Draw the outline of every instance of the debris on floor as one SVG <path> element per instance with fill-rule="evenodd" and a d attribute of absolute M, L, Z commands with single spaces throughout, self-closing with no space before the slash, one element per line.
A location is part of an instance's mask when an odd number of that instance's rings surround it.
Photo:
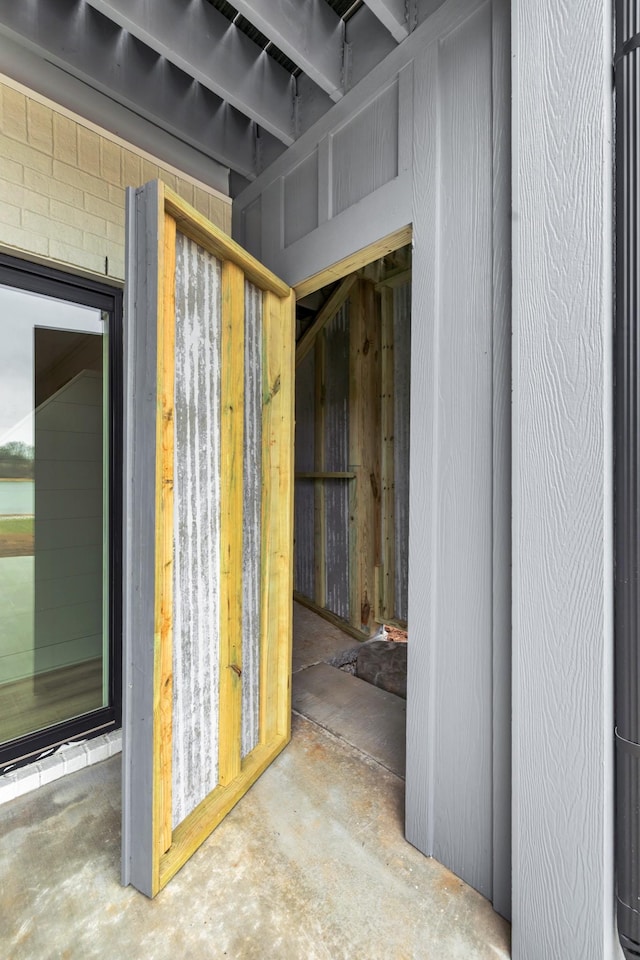
<path fill-rule="evenodd" d="M 340 652 L 327 661 L 330 665 L 405 699 L 407 686 L 407 653 L 406 632 L 398 629 L 385 627 L 369 640 Z M 386 639 L 391 631 L 401 636 L 397 639 Z"/>

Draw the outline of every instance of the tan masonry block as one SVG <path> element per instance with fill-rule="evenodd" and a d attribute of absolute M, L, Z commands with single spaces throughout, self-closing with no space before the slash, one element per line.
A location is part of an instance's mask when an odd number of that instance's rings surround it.
<path fill-rule="evenodd" d="M 29 210 L 23 210 L 23 226 L 51 239 L 58 238 L 69 244 L 80 246 L 82 245 L 82 230 L 77 227 L 67 223 L 60 222 L 56 222 L 56 219 L 49 216 L 44 216 Z"/>
<path fill-rule="evenodd" d="M 0 179 L 0 200 L 5 199 L 12 204 L 22 209 L 28 210 L 48 217 L 49 209 L 49 198 L 18 184 L 11 184 L 4 180 Z"/>
<path fill-rule="evenodd" d="M 109 239 L 107 235 L 97 236 L 87 232 L 83 234 L 82 248 L 92 253 L 105 257 L 119 257 L 123 256 L 124 248 L 124 231 L 122 231 L 116 241 Z"/>
<path fill-rule="evenodd" d="M 85 210 L 51 199 L 51 215 L 53 219 L 65 224 L 69 224 L 82 230 L 90 232 L 96 235 L 106 235 L 106 224 L 104 219 L 95 216 Z"/>
<path fill-rule="evenodd" d="M 142 158 L 141 171 L 141 183 L 146 183 L 160 178 L 160 170 L 157 164 L 151 162 L 145 158 Z"/>
<path fill-rule="evenodd" d="M 114 184 L 109 184 L 109 192 L 108 194 L 109 202 L 125 209 L 126 196 L 125 189 Z"/>
<path fill-rule="evenodd" d="M 115 223 L 107 222 L 107 229 L 106 236 L 109 241 L 118 243 L 124 245 L 125 231 L 123 226 Z"/>
<path fill-rule="evenodd" d="M 118 205 L 109 201 L 94 197 L 90 194 L 86 194 L 84 200 L 84 207 L 86 211 L 97 216 L 114 223 L 120 224 L 124 226 L 125 216 L 124 204 Z"/>
<path fill-rule="evenodd" d="M 71 185 L 95 196 L 101 197 L 104 199 L 108 199 L 108 184 L 103 180 L 69 165 L 53 159 L 53 175 L 55 179 L 64 183 Z"/>
<path fill-rule="evenodd" d="M 142 185 L 141 158 L 125 150 L 123 153 L 123 186 L 138 187 Z"/>
<path fill-rule="evenodd" d="M 56 237 L 50 241 L 49 249 L 51 257 L 71 266 L 89 270 L 96 273 L 104 275 L 104 256 L 92 253 L 83 249 L 67 243 L 61 238 Z"/>
<path fill-rule="evenodd" d="M 53 113 L 50 108 L 33 100 L 27 99 L 28 142 L 32 147 L 50 155 L 53 150 Z"/>
<path fill-rule="evenodd" d="M 168 171 L 164 170 L 160 167 L 159 174 L 159 179 L 163 182 L 169 187 L 175 191 L 177 186 L 177 179 L 176 175 Z"/>
<path fill-rule="evenodd" d="M 25 229 L 13 226 L 0 222 L 0 242 L 17 250 L 38 255 L 47 256 L 49 251 L 49 244 L 48 237 L 42 235 L 37 232 L 33 232 Z"/>
<path fill-rule="evenodd" d="M 212 222 L 226 233 L 230 235 L 231 231 L 231 205 L 218 197 L 209 196 L 209 208 L 208 217 Z"/>
<path fill-rule="evenodd" d="M 25 168 L 24 175 L 25 186 L 29 188 L 32 192 L 63 201 L 73 205 L 82 205 L 84 197 L 83 192 L 77 188 L 69 184 L 65 183 L 31 170 Z"/>
<path fill-rule="evenodd" d="M 2 141 L 0 139 L 0 177 L 9 183 L 22 184 L 24 177 L 24 170 L 22 164 L 11 159 L 4 154 Z"/>
<path fill-rule="evenodd" d="M 70 164 L 75 167 L 78 161 L 77 148 L 77 133 L 78 125 L 70 119 L 58 113 L 54 113 L 53 120 L 54 158 Z"/>
<path fill-rule="evenodd" d="M 125 269 L 124 254 L 121 254 L 119 257 L 109 258 L 109 270 L 108 274 L 112 279 L 124 280 L 125 276 Z"/>
<path fill-rule="evenodd" d="M 119 145 L 115 144 L 104 137 L 100 137 L 101 164 L 100 171 L 103 178 L 109 181 L 110 184 L 121 185 L 122 160 L 122 149 Z"/>
<path fill-rule="evenodd" d="M 44 174 L 51 175 L 53 162 L 51 157 L 35 149 L 27 144 L 4 139 L 0 148 L 4 156 L 23 166 L 37 171 Z"/>
<path fill-rule="evenodd" d="M 21 227 L 21 210 L 20 206 L 12 204 L 0 199 L 0 221 L 7 225 L 16 226 Z"/>
<path fill-rule="evenodd" d="M 193 192 L 193 205 L 203 216 L 208 217 L 209 213 L 209 195 L 202 189 L 198 187 L 194 187 Z"/>
<path fill-rule="evenodd" d="M 190 183 L 180 179 L 177 182 L 176 192 L 185 200 L 193 206 L 193 185 Z"/>
<path fill-rule="evenodd" d="M 77 133 L 78 161 L 78 165 L 80 169 L 97 177 L 101 177 L 100 136 L 93 131 L 79 125 Z"/>
<path fill-rule="evenodd" d="M 25 142 L 27 137 L 26 96 L 7 86 L 2 86 L 2 131 L 6 136 Z"/>

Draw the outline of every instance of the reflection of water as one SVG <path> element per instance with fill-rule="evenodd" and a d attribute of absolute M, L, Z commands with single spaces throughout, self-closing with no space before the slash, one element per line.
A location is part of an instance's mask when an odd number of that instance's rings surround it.
<path fill-rule="evenodd" d="M 0 515 L 34 515 L 34 481 L 24 481 L 0 480 Z"/>

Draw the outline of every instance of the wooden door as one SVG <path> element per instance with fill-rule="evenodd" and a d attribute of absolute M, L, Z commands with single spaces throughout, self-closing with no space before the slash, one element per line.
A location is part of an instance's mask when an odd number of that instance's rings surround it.
<path fill-rule="evenodd" d="M 168 882 L 287 743 L 290 737 L 294 326 L 294 296 L 291 289 L 159 181 L 128 193 L 127 310 L 125 341 L 125 480 L 123 768 L 123 880 L 152 898 Z"/>

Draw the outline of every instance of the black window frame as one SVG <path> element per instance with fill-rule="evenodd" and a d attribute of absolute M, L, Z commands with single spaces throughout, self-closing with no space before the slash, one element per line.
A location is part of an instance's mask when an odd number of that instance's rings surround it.
<path fill-rule="evenodd" d="M 4 743 L 0 744 L 0 775 L 52 753 L 58 747 L 73 740 L 88 739 L 122 727 L 122 538 L 123 482 L 123 290 L 96 280 L 86 278 L 52 267 L 0 253 L 0 284 L 98 309 L 109 314 L 109 457 L 108 472 L 109 506 L 109 702 L 107 706 Z"/>

